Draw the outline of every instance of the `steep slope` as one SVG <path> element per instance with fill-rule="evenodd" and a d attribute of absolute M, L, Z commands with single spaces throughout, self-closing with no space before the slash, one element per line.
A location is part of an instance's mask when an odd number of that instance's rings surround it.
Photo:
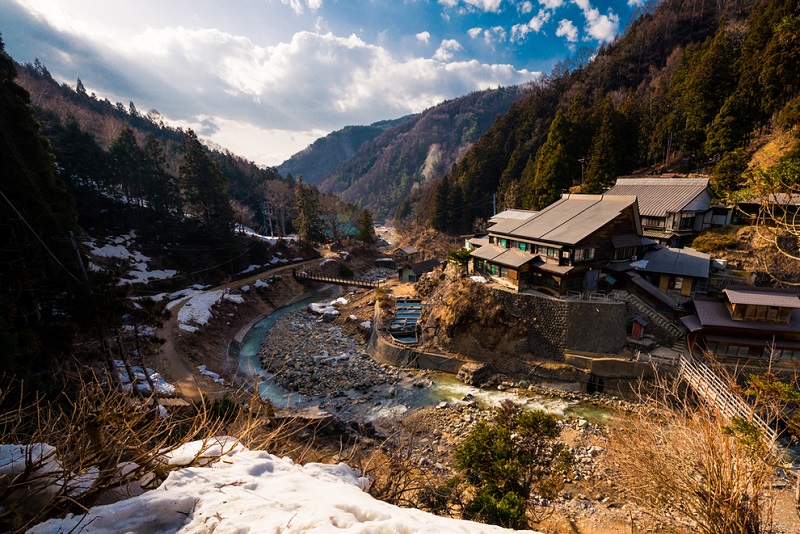
<path fill-rule="evenodd" d="M 378 220 L 393 215 L 398 204 L 417 186 L 441 177 L 491 125 L 501 115 L 526 92 L 526 88 L 508 87 L 475 92 L 440 104 L 388 130 L 370 142 L 363 145 L 356 154 L 326 177 L 320 186 L 321 191 L 338 193 L 345 201 L 359 203 L 373 210 Z"/>
<path fill-rule="evenodd" d="M 352 157 L 363 144 L 371 141 L 387 130 L 415 117 L 410 115 L 398 119 L 392 120 L 379 121 L 367 126 L 349 126 L 333 132 L 319 139 L 281 164 L 276 169 L 283 177 L 291 173 L 294 177 L 302 176 L 305 183 L 312 185 L 317 185 L 330 173 L 340 165 Z"/>
<path fill-rule="evenodd" d="M 420 191 L 402 210 L 407 214 L 416 200 L 416 221 L 455 233 L 470 228 L 475 220 L 490 215 L 491 203 L 484 200 L 497 192 L 499 209 L 514 207 L 540 209 L 574 186 L 584 193 L 601 193 L 619 175 L 637 172 L 712 172 L 717 193 L 724 195 L 743 186 L 741 175 L 729 171 L 754 150 L 752 140 L 774 128 L 792 129 L 800 120 L 800 15 L 793 0 L 756 0 L 749 2 L 698 0 L 665 0 L 648 8 L 630 27 L 625 36 L 598 51 L 597 56 L 586 65 L 559 64 L 548 79 L 492 126 L 443 180 Z"/>

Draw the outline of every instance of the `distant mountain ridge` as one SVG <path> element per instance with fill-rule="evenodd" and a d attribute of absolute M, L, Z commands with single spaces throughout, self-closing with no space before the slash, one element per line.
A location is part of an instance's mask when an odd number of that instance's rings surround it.
<path fill-rule="evenodd" d="M 397 119 L 380 121 L 367 125 L 353 125 L 344 127 L 316 140 L 309 146 L 297 153 L 277 167 L 277 171 L 284 176 L 290 174 L 295 177 L 302 176 L 305 183 L 317 185 L 331 172 L 354 155 L 363 144 L 373 140 L 387 130 L 415 117 L 415 115 L 408 115 Z"/>
<path fill-rule="evenodd" d="M 358 203 L 374 211 L 378 220 L 394 216 L 397 206 L 417 187 L 442 177 L 463 155 L 476 140 L 501 116 L 529 90 L 525 87 L 514 86 L 478 91 L 444 102 L 393 126 L 371 140 L 363 143 L 353 156 L 322 177 L 319 185 L 320 191 L 337 193 L 345 201 Z"/>

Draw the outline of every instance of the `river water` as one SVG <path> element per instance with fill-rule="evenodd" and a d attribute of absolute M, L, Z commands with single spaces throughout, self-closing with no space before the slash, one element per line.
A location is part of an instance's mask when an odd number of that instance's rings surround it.
<path fill-rule="evenodd" d="M 375 386 L 371 402 L 362 402 L 358 393 L 352 392 L 351 401 L 335 410 L 326 405 L 325 409 L 346 420 L 372 421 L 379 418 L 393 418 L 418 408 L 437 405 L 443 402 L 452 403 L 460 402 L 466 397 L 485 406 L 497 406 L 505 400 L 512 400 L 524 405 L 529 409 L 537 409 L 560 415 L 569 414 L 584 416 L 578 403 L 558 398 L 533 395 L 520 396 L 512 392 L 477 388 L 464 384 L 451 374 L 427 372 L 424 380 L 430 384 L 425 387 L 417 387 L 412 384 L 419 381 L 417 370 L 409 370 L 409 378 L 394 386 Z M 333 287 L 321 291 L 307 298 L 277 310 L 254 324 L 244 337 L 238 355 L 230 354 L 239 361 L 239 377 L 246 382 L 257 383 L 262 398 L 270 400 L 277 408 L 310 409 L 326 404 L 328 399 L 309 397 L 288 391 L 270 379 L 270 375 L 262 368 L 260 354 L 262 341 L 276 321 L 285 315 L 306 307 L 313 302 L 326 302 L 340 295 L 340 287 Z M 586 413 L 587 418 L 593 418 L 591 414 Z M 594 414 L 601 418 L 603 414 Z"/>

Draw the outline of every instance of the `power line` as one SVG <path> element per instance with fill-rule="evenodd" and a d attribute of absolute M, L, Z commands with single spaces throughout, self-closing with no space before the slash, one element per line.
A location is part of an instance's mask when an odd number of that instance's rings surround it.
<path fill-rule="evenodd" d="M 6 201 L 25 224 L 36 237 L 44 248 L 61 268 L 78 283 L 83 283 L 72 272 L 67 269 L 49 248 L 38 234 L 3 192 L 0 189 L 0 194 Z"/>

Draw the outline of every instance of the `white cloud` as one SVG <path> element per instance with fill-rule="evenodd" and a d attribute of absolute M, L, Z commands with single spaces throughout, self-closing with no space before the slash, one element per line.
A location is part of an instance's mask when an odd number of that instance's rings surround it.
<path fill-rule="evenodd" d="M 589 0 L 572 0 L 582 11 L 586 20 L 585 30 L 589 36 L 601 42 L 610 42 L 614 40 L 619 30 L 619 17 L 609 7 L 608 14 L 602 16 L 598 9 L 592 7 Z"/>
<path fill-rule="evenodd" d="M 577 42 L 578 38 L 578 30 L 571 20 L 566 19 L 562 19 L 559 23 L 558 29 L 556 31 L 556 36 L 561 37 L 565 37 L 567 41 L 572 42 Z"/>
<path fill-rule="evenodd" d="M 483 29 L 480 27 L 475 27 L 468 30 L 467 33 L 470 38 L 474 39 L 478 37 L 483 33 Z"/>
<path fill-rule="evenodd" d="M 538 0 L 539 4 L 552 11 L 555 10 L 564 5 L 564 0 Z"/>
<path fill-rule="evenodd" d="M 645 4 L 645 0 L 628 0 L 628 6 L 635 7 L 639 7 Z"/>
<path fill-rule="evenodd" d="M 457 40 L 453 39 L 446 39 L 448 40 L 443 40 L 434 55 L 433 58 L 437 60 L 444 61 L 450 60 L 453 56 L 453 52 L 461 50 L 462 48 L 461 44 Z"/>
<path fill-rule="evenodd" d="M 421 42 L 426 44 L 429 43 L 430 38 L 431 36 L 430 32 L 426 31 L 422 31 L 424 32 L 417 33 L 416 36 L 417 40 Z"/>
<path fill-rule="evenodd" d="M 463 3 L 465 7 L 465 9 L 478 10 L 485 12 L 499 13 L 502 0 L 439 0 L 439 4 L 452 8 L 458 6 Z"/>
<path fill-rule="evenodd" d="M 52 74 L 60 81 L 73 83 L 78 75 L 101 98 L 123 102 L 134 101 L 140 110 L 157 108 L 169 123 L 188 125 L 212 141 L 261 164 L 276 165 L 323 134 L 350 124 L 363 124 L 422 111 L 443 101 L 480 89 L 526 83 L 541 74 L 507 65 L 452 60 L 461 47 L 457 40 L 443 40 L 433 58 L 417 58 L 393 55 L 387 48 L 367 42 L 354 35 L 301 31 L 268 46 L 239 35 L 211 28 L 174 26 L 152 27 L 138 32 L 134 28 L 110 38 L 107 26 L 81 24 L 67 12 L 62 12 L 58 30 L 48 25 L 65 61 L 47 63 Z M 50 12 L 40 11 L 39 20 L 49 23 Z"/>
<path fill-rule="evenodd" d="M 514 42 L 519 42 L 525 39 L 530 32 L 539 33 L 546 22 L 550 19 L 551 15 L 546 9 L 541 9 L 527 24 L 516 24 L 511 29 L 511 40 Z"/>
<path fill-rule="evenodd" d="M 533 6 L 532 2 L 526 0 L 526 1 L 522 2 L 517 5 L 517 9 L 519 13 L 523 14 L 527 14 L 533 11 Z"/>
<path fill-rule="evenodd" d="M 303 4 L 302 0 L 281 0 L 281 3 L 285 5 L 289 5 L 294 12 L 299 15 L 304 12 Z M 324 0 L 306 0 L 305 4 L 310 11 L 314 12 L 321 8 Z"/>
<path fill-rule="evenodd" d="M 494 26 L 494 27 L 483 30 L 483 34 L 484 40 L 487 44 L 491 44 L 495 42 L 502 42 L 506 40 L 507 36 L 505 29 L 501 26 Z"/>

